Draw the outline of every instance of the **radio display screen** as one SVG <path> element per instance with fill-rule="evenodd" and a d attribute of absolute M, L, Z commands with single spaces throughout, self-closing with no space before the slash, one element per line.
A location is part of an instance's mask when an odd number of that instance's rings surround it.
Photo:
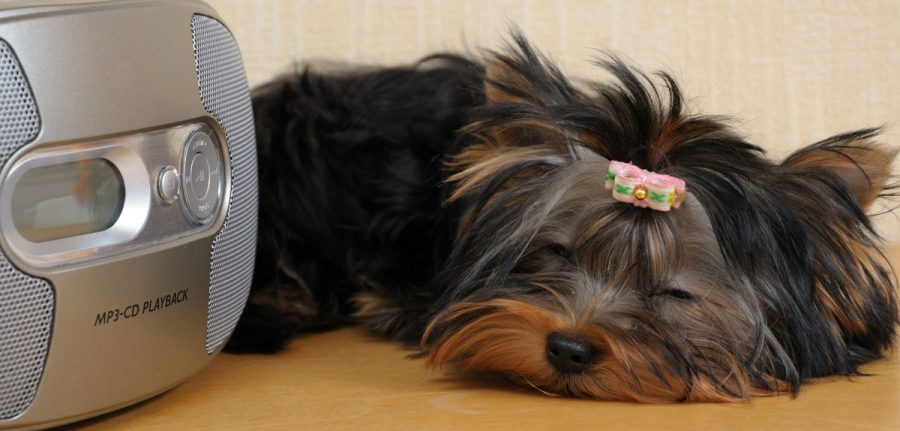
<path fill-rule="evenodd" d="M 113 225 L 121 214 L 125 197 L 125 188 L 120 174 L 110 162 L 104 159 L 91 159 L 34 168 L 25 173 L 16 184 L 12 197 L 12 216 L 14 225 L 22 237 L 31 242 L 44 242 L 102 231 Z"/>

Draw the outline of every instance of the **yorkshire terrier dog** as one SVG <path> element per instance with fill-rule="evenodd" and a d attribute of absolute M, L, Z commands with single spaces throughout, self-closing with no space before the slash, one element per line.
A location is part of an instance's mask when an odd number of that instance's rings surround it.
<path fill-rule="evenodd" d="M 254 92 L 261 198 L 257 266 L 250 301 L 227 349 L 238 352 L 275 352 L 298 332 L 358 321 L 379 333 L 421 347 L 429 366 L 495 372 L 544 392 L 590 398 L 647 402 L 746 400 L 755 395 L 797 392 L 801 384 L 820 376 L 859 374 L 858 365 L 880 357 L 893 344 L 898 315 L 894 275 L 866 212 L 877 198 L 892 194 L 891 164 L 898 150 L 874 142 L 878 128 L 841 134 L 801 149 L 777 164 L 766 159 L 762 149 L 743 140 L 722 118 L 689 114 L 677 84 L 668 74 L 645 75 L 612 56 L 598 62 L 611 76 L 599 82 L 574 82 L 518 35 L 514 44 L 477 61 L 450 55 L 431 56 L 410 67 L 319 73 L 308 70 L 269 84 Z"/>

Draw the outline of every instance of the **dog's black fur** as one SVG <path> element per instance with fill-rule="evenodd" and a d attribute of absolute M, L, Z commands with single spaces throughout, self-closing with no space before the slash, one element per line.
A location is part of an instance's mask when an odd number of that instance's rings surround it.
<path fill-rule="evenodd" d="M 277 352 L 297 331 L 329 327 L 346 322 L 353 311 L 351 296 L 360 291 L 381 290 L 403 302 L 400 306 L 409 310 L 431 306 L 431 298 L 420 298 L 423 287 L 428 285 L 450 250 L 453 232 L 453 217 L 441 207 L 447 195 L 443 163 L 455 152 L 456 132 L 467 123 L 467 110 L 484 103 L 480 87 L 484 72 L 482 65 L 458 56 L 436 55 L 406 67 L 321 74 L 308 70 L 254 90 L 253 102 L 258 146 L 260 193 L 259 236 L 253 285 L 254 293 L 227 347 L 229 351 Z M 419 322 L 419 329 L 404 335 L 413 343 L 426 323 Z"/>

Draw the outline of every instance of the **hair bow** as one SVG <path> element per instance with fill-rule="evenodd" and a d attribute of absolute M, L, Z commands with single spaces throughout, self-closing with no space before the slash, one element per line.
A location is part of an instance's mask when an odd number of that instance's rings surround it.
<path fill-rule="evenodd" d="M 659 211 L 668 211 L 672 208 L 678 209 L 683 201 L 686 193 L 684 181 L 672 176 L 650 172 L 639 168 L 629 163 L 610 161 L 605 186 L 607 191 L 612 190 L 612 195 L 617 201 L 634 204 L 639 207 L 649 208 Z"/>

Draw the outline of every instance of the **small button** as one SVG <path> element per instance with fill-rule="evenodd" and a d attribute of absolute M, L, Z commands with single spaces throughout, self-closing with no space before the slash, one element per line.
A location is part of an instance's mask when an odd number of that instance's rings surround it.
<path fill-rule="evenodd" d="M 177 170 L 172 166 L 166 166 L 159 171 L 157 182 L 157 190 L 160 200 L 165 204 L 171 204 L 176 201 L 179 195 L 179 176 Z"/>
<path fill-rule="evenodd" d="M 193 156 L 190 164 L 191 182 L 191 187 L 195 198 L 203 200 L 208 193 L 210 184 L 210 173 L 209 162 L 206 156 L 202 153 L 198 153 Z"/>

